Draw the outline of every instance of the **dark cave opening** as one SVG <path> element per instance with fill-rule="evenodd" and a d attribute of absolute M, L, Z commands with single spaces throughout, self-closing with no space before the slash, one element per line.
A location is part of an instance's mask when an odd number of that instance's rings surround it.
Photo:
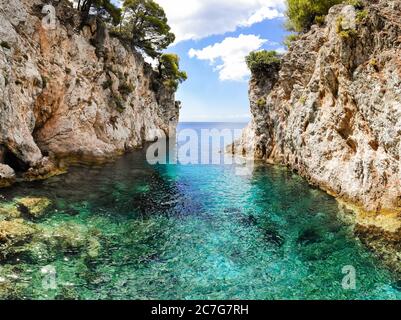
<path fill-rule="evenodd" d="M 5 164 L 11 167 L 16 173 L 20 173 L 25 172 L 29 169 L 29 166 L 17 157 L 12 152 L 7 149 L 5 149 L 4 151 L 3 149 L 2 162 Z"/>

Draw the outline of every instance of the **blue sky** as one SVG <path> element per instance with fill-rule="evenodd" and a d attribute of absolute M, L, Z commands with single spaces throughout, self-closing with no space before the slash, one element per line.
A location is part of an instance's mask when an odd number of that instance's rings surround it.
<path fill-rule="evenodd" d="M 284 51 L 283 41 L 287 33 L 284 27 L 285 0 L 155 0 L 164 8 L 173 31 L 176 35 L 177 41 L 165 51 L 176 53 L 181 57 L 180 67 L 187 72 L 189 77 L 187 81 L 181 85 L 177 93 L 177 99 L 182 101 L 181 122 L 194 121 L 204 122 L 208 121 L 247 122 L 250 118 L 248 95 L 248 88 L 249 72 L 244 63 L 245 57 L 250 51 L 263 49 Z"/>
<path fill-rule="evenodd" d="M 189 57 L 189 51 L 192 49 L 200 50 L 206 47 L 223 41 L 228 37 L 238 37 L 242 34 L 247 35 L 257 35 L 264 39 L 270 40 L 262 45 L 260 49 L 266 49 L 270 50 L 283 48 L 282 42 L 286 34 L 283 27 L 283 18 L 278 18 L 271 20 L 266 20 L 250 27 L 240 28 L 236 31 L 217 36 L 211 36 L 201 40 L 190 40 L 182 42 L 168 49 L 168 51 L 176 53 L 181 57 L 181 68 L 187 72 L 189 77 L 188 80 L 181 85 L 177 93 L 177 99 L 182 101 L 183 105 L 181 112 L 181 121 L 217 121 L 240 122 L 247 122 L 250 118 L 248 94 L 248 75 L 240 80 L 221 80 L 219 77 L 219 72 L 215 70 L 216 64 L 212 65 L 207 61 Z M 217 59 L 217 66 L 221 60 Z"/>

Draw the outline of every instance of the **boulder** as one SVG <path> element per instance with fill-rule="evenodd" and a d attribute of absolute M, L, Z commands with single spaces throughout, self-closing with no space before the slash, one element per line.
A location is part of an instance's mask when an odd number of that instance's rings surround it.
<path fill-rule="evenodd" d="M 15 173 L 13 169 L 7 165 L 4 164 L 0 164 L 0 188 L 2 187 L 6 187 L 11 185 L 16 181 L 16 177 Z"/>
<path fill-rule="evenodd" d="M 42 217 L 45 212 L 46 209 L 51 205 L 51 201 L 50 200 L 46 198 L 32 197 L 24 197 L 26 198 L 21 198 L 16 200 L 16 203 L 18 208 L 22 214 L 28 215 L 34 218 L 38 218 Z"/>

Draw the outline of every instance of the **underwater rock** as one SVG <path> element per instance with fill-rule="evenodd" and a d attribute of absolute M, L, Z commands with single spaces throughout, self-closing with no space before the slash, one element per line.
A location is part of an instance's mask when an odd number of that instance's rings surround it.
<path fill-rule="evenodd" d="M 88 258 L 92 259 L 96 259 L 99 255 L 100 254 L 101 246 L 100 242 L 95 238 L 94 237 L 90 237 L 88 240 L 87 249 L 87 254 Z"/>
<path fill-rule="evenodd" d="M 18 218 L 22 215 L 21 214 L 16 205 L 14 204 L 16 203 L 2 203 L 4 204 L 0 204 L 0 220 L 8 220 Z"/>
<path fill-rule="evenodd" d="M 14 250 L 16 247 L 29 241 L 37 231 L 36 228 L 25 221 L 21 219 L 16 219 L 9 221 L 0 221 L 0 258 L 7 258 L 8 255 L 15 253 Z"/>
<path fill-rule="evenodd" d="M 16 267 L 8 265 L 9 266 L 0 266 L 0 300 L 19 300 L 24 298 L 24 290 L 28 287 L 29 283 L 18 281 L 19 277 L 18 271 Z"/>
<path fill-rule="evenodd" d="M 280 247 L 285 243 L 285 239 L 280 235 L 278 231 L 272 228 L 267 228 L 269 229 L 264 230 L 264 239 L 269 242 L 274 244 Z"/>
<path fill-rule="evenodd" d="M 388 212 L 384 214 L 380 214 L 372 212 L 366 212 L 357 207 L 351 206 L 342 202 L 339 202 L 338 207 L 339 209 L 338 216 L 341 221 L 349 226 L 355 236 L 368 248 L 373 252 L 375 256 L 379 258 L 382 263 L 401 276 L 401 215 L 396 212 Z"/>
<path fill-rule="evenodd" d="M 16 200 L 16 201 L 18 208 L 22 214 L 26 213 L 25 214 L 30 216 L 34 218 L 38 218 L 42 217 L 48 207 L 52 204 L 50 200 L 46 198 L 26 197 L 25 198 L 21 198 Z"/>
<path fill-rule="evenodd" d="M 91 230 L 82 225 L 69 222 L 65 222 L 55 226 L 43 229 L 35 241 L 41 242 L 47 244 L 47 251 L 53 253 L 54 255 L 59 253 L 70 254 L 79 254 L 85 259 L 89 260 L 97 258 L 100 254 L 101 246 L 99 239 L 100 234 Z"/>
<path fill-rule="evenodd" d="M 18 218 L 30 219 L 33 218 L 39 218 L 43 216 L 47 208 L 52 204 L 50 200 L 46 198 L 32 197 L 27 197 L 23 198 L 17 198 L 12 202 L 0 204 L 0 220 L 8 220 Z"/>
<path fill-rule="evenodd" d="M 85 237 L 86 231 L 84 227 L 76 224 L 70 223 L 63 223 L 59 225 L 44 232 L 43 236 L 47 241 L 50 246 L 63 252 L 68 252 L 72 253 L 77 252 L 86 245 L 86 239 Z"/>
<path fill-rule="evenodd" d="M 377 257 L 386 265 L 398 274 L 401 275 L 401 228 L 395 232 L 386 231 L 381 228 L 372 225 L 368 226 L 368 225 L 357 224 L 354 228 L 355 235 L 359 238 L 364 245 L 374 252 Z"/>
<path fill-rule="evenodd" d="M 321 236 L 316 230 L 312 229 L 307 229 L 302 231 L 297 240 L 297 242 L 303 245 L 306 245 L 320 242 L 322 241 Z"/>

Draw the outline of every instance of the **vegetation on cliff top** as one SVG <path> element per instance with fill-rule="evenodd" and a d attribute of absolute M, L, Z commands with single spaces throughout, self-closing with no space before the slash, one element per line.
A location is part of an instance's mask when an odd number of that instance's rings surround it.
<path fill-rule="evenodd" d="M 121 9 L 114 5 L 111 0 L 79 0 L 77 8 L 81 13 L 81 28 L 88 23 L 91 16 L 96 16 L 100 22 L 108 24 L 111 29 L 111 34 L 131 46 L 136 50 L 145 55 L 157 60 L 158 64 L 159 77 L 161 81 L 170 88 L 176 90 L 179 84 L 187 79 L 187 74 L 179 69 L 179 59 L 177 55 L 162 53 L 169 45 L 175 41 L 175 35 L 171 31 L 164 9 L 153 0 L 125 0 Z M 104 46 L 101 42 L 100 47 Z"/>
<path fill-rule="evenodd" d="M 309 30 L 313 24 L 321 24 L 324 22 L 324 18 L 327 14 L 332 6 L 343 3 L 347 3 L 354 6 L 358 9 L 362 9 L 363 5 L 362 0 L 287 0 L 287 10 L 286 14 L 288 18 L 287 24 L 287 28 L 292 31 L 301 32 Z"/>
<path fill-rule="evenodd" d="M 164 84 L 170 88 L 176 90 L 179 84 L 187 80 L 187 73 L 179 69 L 179 59 L 178 55 L 174 54 L 164 54 L 160 57 L 159 72 L 161 77 Z"/>
<path fill-rule="evenodd" d="M 319 20 L 328 13 L 329 9 L 334 5 L 344 2 L 343 0 L 287 0 L 287 14 L 288 20 L 287 25 L 288 29 L 300 32 L 304 31 L 308 29 Z"/>
<path fill-rule="evenodd" d="M 166 15 L 162 7 L 152 0 L 125 0 L 123 7 L 123 19 L 117 31 L 120 35 L 120 36 L 130 40 L 132 45 L 136 48 L 143 51 L 149 56 L 153 58 L 160 57 L 160 52 L 168 47 L 175 40 L 175 36 L 171 31 Z"/>
<path fill-rule="evenodd" d="M 277 53 L 276 51 L 272 51 L 262 50 L 260 51 L 255 51 L 250 53 L 246 58 L 246 62 L 248 67 L 251 71 L 253 73 L 258 73 L 266 71 L 273 65 L 276 65 L 280 63 L 280 57 Z"/>

